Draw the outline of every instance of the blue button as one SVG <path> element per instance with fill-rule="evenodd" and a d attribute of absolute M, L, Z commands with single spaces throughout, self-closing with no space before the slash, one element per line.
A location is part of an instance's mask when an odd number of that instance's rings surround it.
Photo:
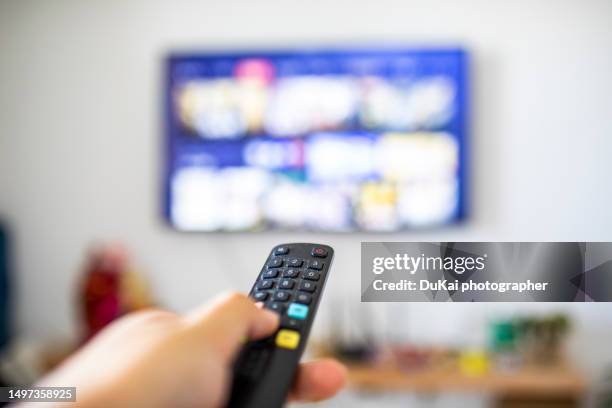
<path fill-rule="evenodd" d="M 294 303 L 289 304 L 289 308 L 287 313 L 288 317 L 298 319 L 304 320 L 307 317 L 308 313 L 308 306 L 307 306 L 300 304 Z"/>

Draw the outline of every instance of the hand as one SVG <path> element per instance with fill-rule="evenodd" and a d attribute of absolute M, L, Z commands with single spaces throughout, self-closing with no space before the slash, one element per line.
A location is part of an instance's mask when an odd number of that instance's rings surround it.
<path fill-rule="evenodd" d="M 135 406 L 158 407 L 222 407 L 227 400 L 231 379 L 231 365 L 245 338 L 256 340 L 271 335 L 278 328 L 279 320 L 276 313 L 259 308 L 245 295 L 229 294 L 183 317 L 165 311 L 146 311 L 134 313 L 115 322 L 93 339 L 62 366 L 39 384 L 47 386 L 77 386 L 77 407 L 97 406 L 130 407 Z M 316 401 L 332 397 L 345 384 L 346 369 L 334 360 L 326 359 L 303 364 L 299 368 L 290 399 L 298 401 Z"/>

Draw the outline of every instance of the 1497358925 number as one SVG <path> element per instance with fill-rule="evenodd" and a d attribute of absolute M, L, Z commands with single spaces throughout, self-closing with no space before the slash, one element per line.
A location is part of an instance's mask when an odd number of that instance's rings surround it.
<path fill-rule="evenodd" d="M 43 402 L 62 401 L 76 401 L 76 387 L 33 387 L 29 388 L 15 387 L 0 387 L 1 390 L 0 395 L 1 396 L 0 401 L 4 402 L 45 401 Z"/>

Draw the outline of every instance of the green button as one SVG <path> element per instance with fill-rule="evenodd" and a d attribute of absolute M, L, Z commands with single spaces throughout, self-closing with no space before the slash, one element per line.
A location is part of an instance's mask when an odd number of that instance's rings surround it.
<path fill-rule="evenodd" d="M 308 314 L 308 306 L 302 304 L 292 303 L 291 303 L 288 310 L 287 315 L 291 318 L 299 319 L 302 320 L 306 319 L 306 318 Z"/>

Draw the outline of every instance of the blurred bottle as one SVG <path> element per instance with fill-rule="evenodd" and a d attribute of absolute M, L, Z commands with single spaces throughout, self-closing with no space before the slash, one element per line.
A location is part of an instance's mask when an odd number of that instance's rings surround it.
<path fill-rule="evenodd" d="M 461 352 L 459 356 L 459 366 L 461 371 L 468 376 L 481 376 L 486 374 L 490 368 L 490 362 L 489 355 L 484 350 L 474 349 L 469 349 Z"/>
<path fill-rule="evenodd" d="M 141 274 L 137 273 L 130 264 L 127 251 L 122 245 L 116 244 L 96 246 L 89 252 L 84 271 L 84 275 L 79 294 L 80 311 L 84 324 L 84 341 L 88 340 L 108 324 L 119 317 L 129 312 L 148 307 L 154 304 L 149 288 Z"/>
<path fill-rule="evenodd" d="M 490 323 L 490 349 L 494 356 L 496 368 L 501 371 L 516 371 L 522 365 L 522 359 L 519 350 L 517 328 L 513 319 L 498 319 Z"/>

